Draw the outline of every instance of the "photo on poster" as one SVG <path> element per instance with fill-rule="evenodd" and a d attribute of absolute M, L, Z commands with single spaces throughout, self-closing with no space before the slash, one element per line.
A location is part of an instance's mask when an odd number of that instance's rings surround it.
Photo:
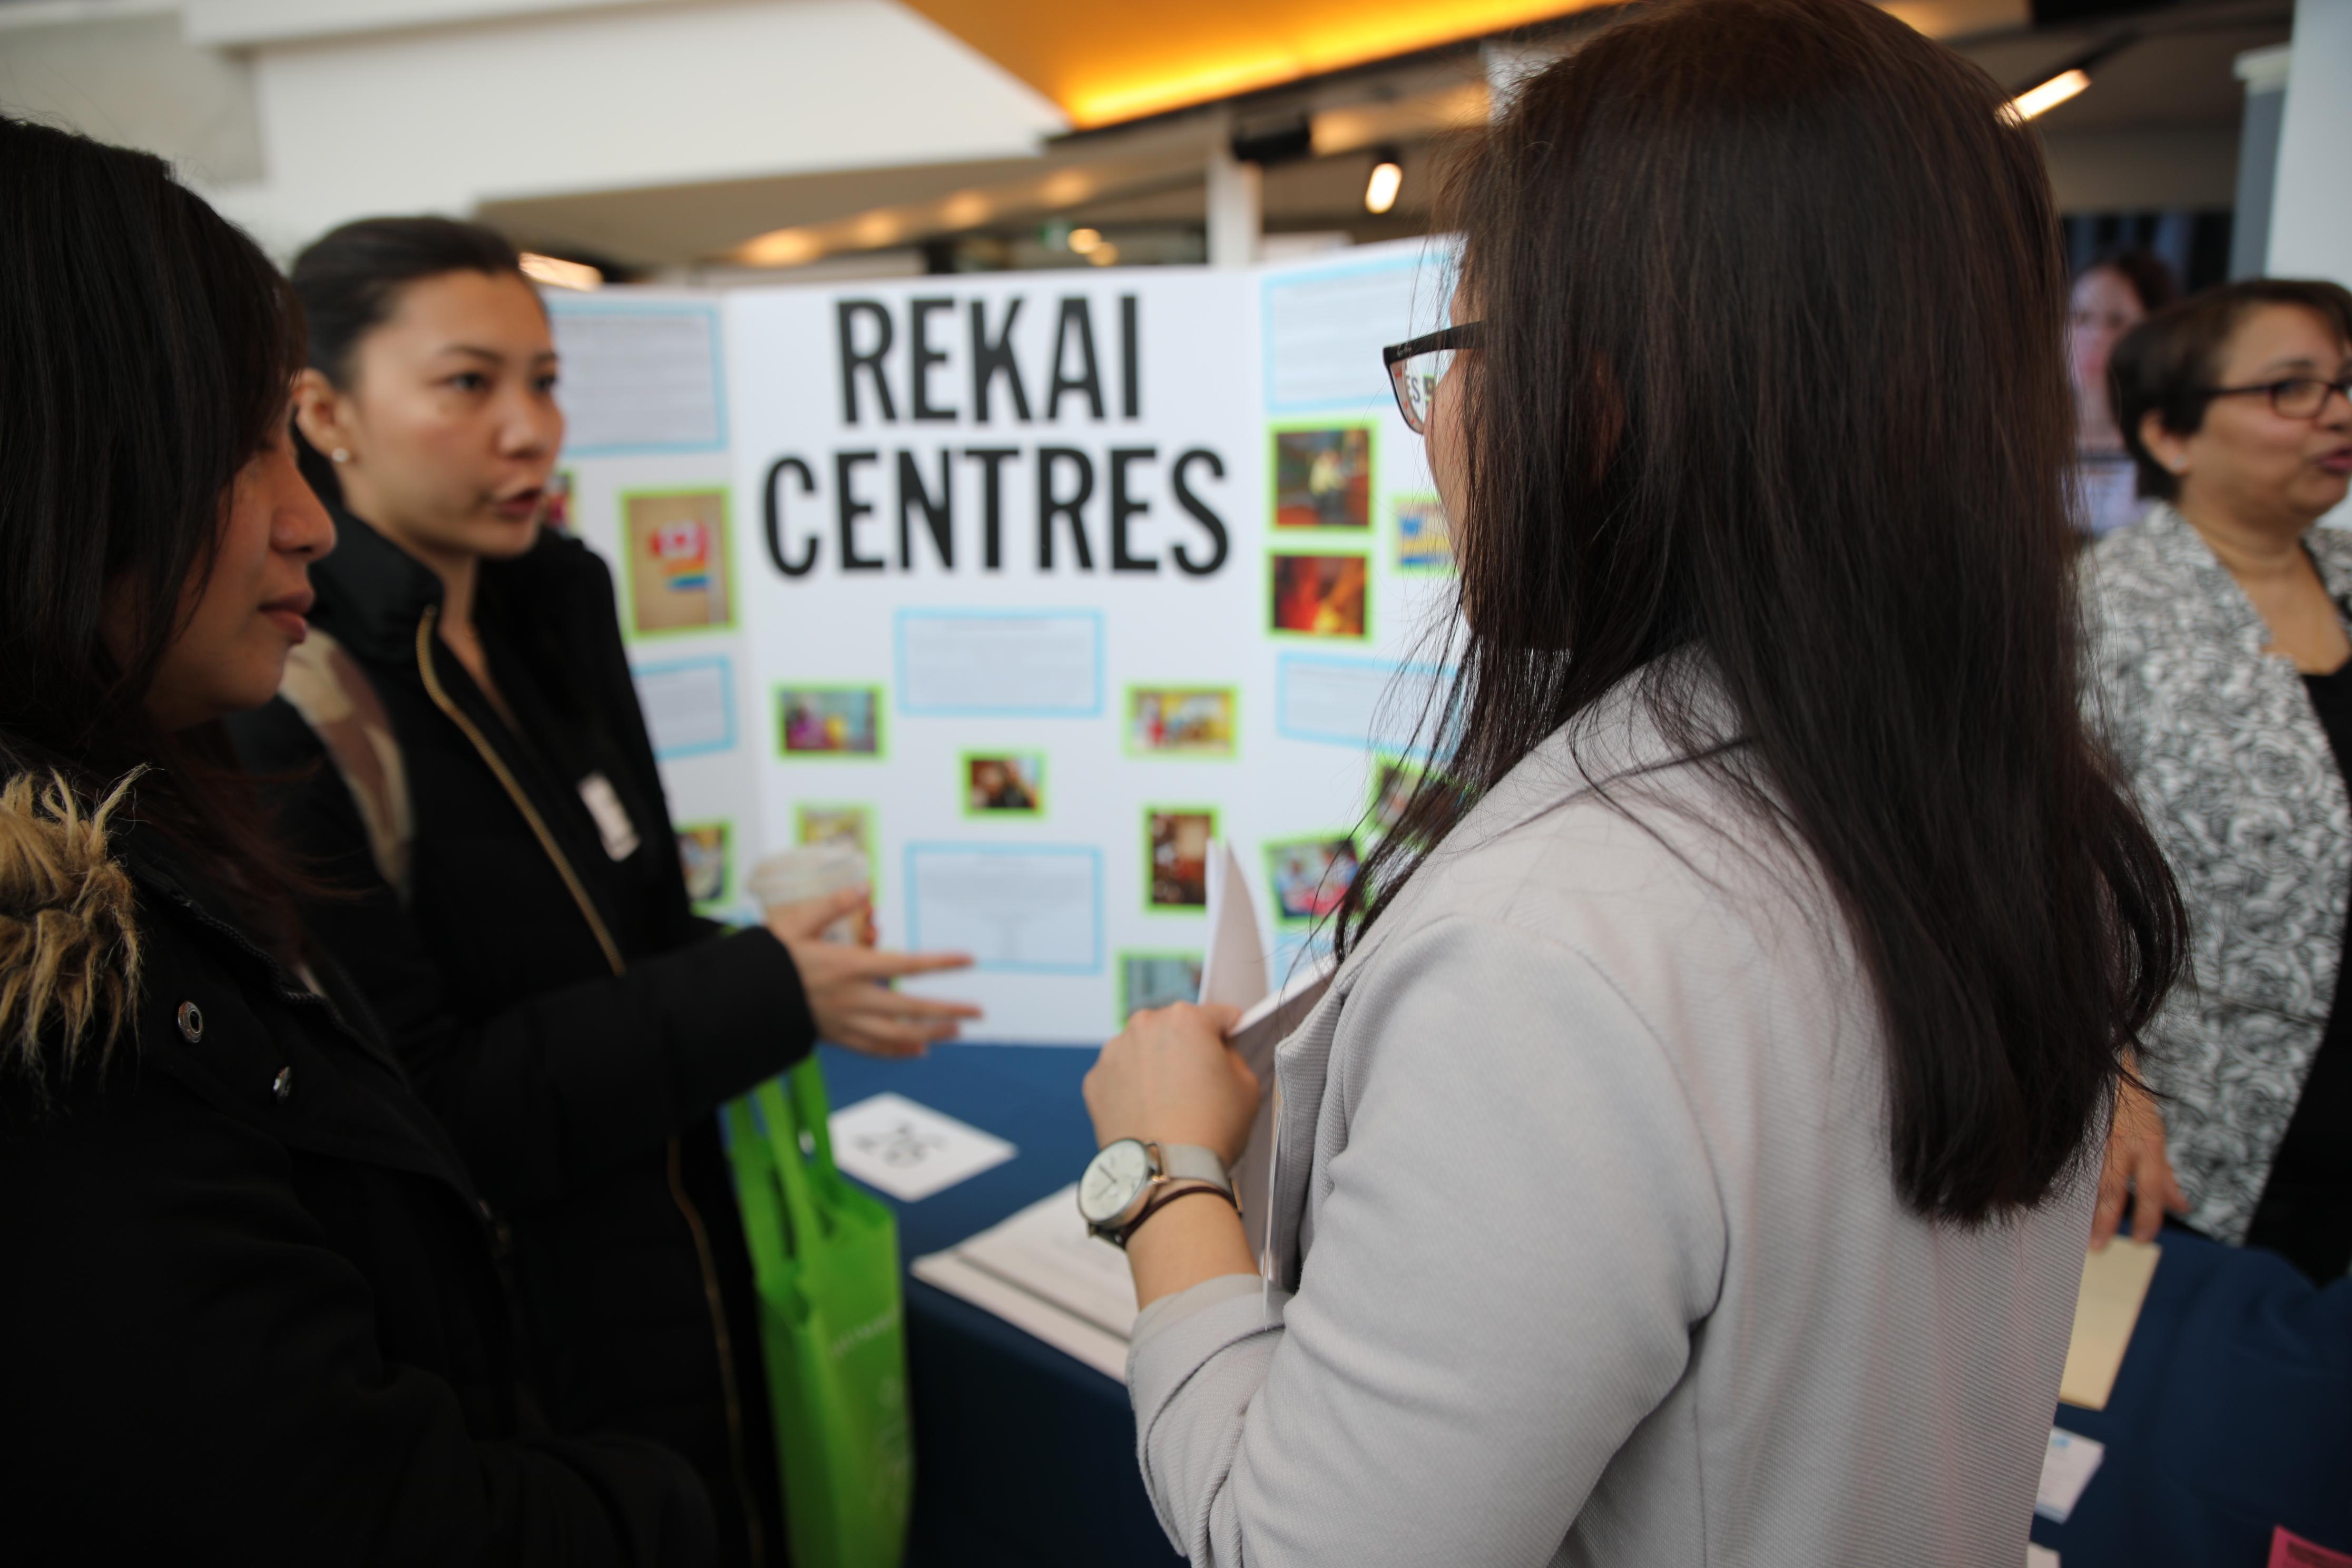
<path fill-rule="evenodd" d="M 707 913 L 729 900 L 732 880 L 730 825 L 721 822 L 679 825 L 676 830 L 688 894 L 698 910 Z"/>
<path fill-rule="evenodd" d="M 727 494 L 722 489 L 628 492 L 622 495 L 624 571 L 631 634 L 640 637 L 729 629 L 733 626 L 732 586 L 729 571 Z"/>
<path fill-rule="evenodd" d="M 1290 554 L 1271 555 L 1270 633 L 1328 638 L 1364 639 L 1369 636 L 1369 576 L 1367 558 L 1360 555 Z"/>
<path fill-rule="evenodd" d="M 964 752 L 960 762 L 966 816 L 1039 816 L 1044 814 L 1044 754 L 1036 752 Z"/>
<path fill-rule="evenodd" d="M 1120 993 L 1118 1017 L 1122 1025 L 1137 1012 L 1183 1003 L 1198 1003 L 1203 960 L 1199 952 L 1123 952 L 1118 955 Z"/>
<path fill-rule="evenodd" d="M 1439 574 L 1454 572 L 1455 566 L 1450 526 L 1441 499 L 1427 493 L 1400 496 L 1393 501 L 1395 563 L 1399 570 L 1407 574 Z"/>
<path fill-rule="evenodd" d="M 1373 432 L 1369 423 L 1278 428 L 1273 431 L 1273 520 L 1276 529 L 1370 529 L 1373 513 Z"/>
<path fill-rule="evenodd" d="M 1462 791 L 1458 784 L 1442 773 L 1432 774 L 1419 764 L 1393 755 L 1376 753 L 1372 760 L 1367 822 L 1371 832 L 1385 838 L 1398 830 L 1417 790 L 1433 789 L 1453 797 L 1450 804 L 1458 811 Z"/>
<path fill-rule="evenodd" d="M 1357 872 L 1359 861 L 1354 841 L 1349 835 L 1273 843 L 1266 846 L 1268 878 L 1278 921 L 1293 924 L 1318 920 L 1338 910 Z"/>
<path fill-rule="evenodd" d="M 1233 688 L 1133 687 L 1128 693 L 1127 749 L 1129 754 L 1231 760 L 1237 755 L 1237 695 Z"/>
<path fill-rule="evenodd" d="M 1146 909 L 1154 911 L 1195 911 L 1206 910 L 1209 844 L 1216 837 L 1216 813 L 1210 806 L 1150 807 L 1146 810 Z"/>
<path fill-rule="evenodd" d="M 574 531 L 574 504 L 578 490 L 577 476 L 572 469 L 556 469 L 551 476 L 542 492 L 541 520 L 543 525 L 556 531 L 569 535 Z"/>
<path fill-rule="evenodd" d="M 870 881 L 878 902 L 881 885 L 873 807 L 863 804 L 846 803 L 802 804 L 794 807 L 794 842 L 800 846 L 842 845 L 858 851 L 867 858 Z"/>
<path fill-rule="evenodd" d="M 880 687 L 787 686 L 775 689 L 781 753 L 787 758 L 878 758 L 883 755 L 882 691 Z"/>

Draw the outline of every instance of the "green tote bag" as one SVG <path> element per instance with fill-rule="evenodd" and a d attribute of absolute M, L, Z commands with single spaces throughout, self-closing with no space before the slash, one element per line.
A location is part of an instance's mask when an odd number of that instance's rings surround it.
<path fill-rule="evenodd" d="M 729 1150 L 755 1279 L 793 1568 L 898 1568 L 904 1550 L 912 1493 L 913 1455 L 907 1389 L 901 1283 L 895 1217 L 882 1203 L 851 1186 L 835 1166 L 829 1138 L 826 1094 L 818 1061 L 814 1058 L 725 1106 Z"/>

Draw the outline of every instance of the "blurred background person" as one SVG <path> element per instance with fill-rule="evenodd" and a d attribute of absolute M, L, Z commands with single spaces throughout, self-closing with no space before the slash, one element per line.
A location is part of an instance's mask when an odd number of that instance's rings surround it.
<path fill-rule="evenodd" d="M 2152 1237 L 2168 1209 L 2218 1240 L 2275 1247 L 2320 1281 L 2344 1275 L 2352 1254 L 2352 989 L 2342 984 L 2352 880 L 2352 819 L 2345 780 L 2352 763 L 2352 535 L 2313 526 L 2345 498 L 2352 467 L 2352 294 L 2335 283 L 2257 279 L 2214 288 L 2155 315 L 2118 343 L 2112 361 L 2123 433 L 2152 505 L 2144 522 L 2096 547 L 2088 599 L 2105 722 L 2179 880 L 2192 919 L 2193 970 L 2153 1032 L 2141 1071 L 2157 1094 L 2126 1087 L 2118 1108 L 2096 1227 L 2102 1240 L 2116 1229 L 2134 1192 L 2133 1234 Z"/>
<path fill-rule="evenodd" d="M 301 871 L 236 776 L 219 720 L 268 700 L 311 606 L 305 569 L 333 545 L 333 527 L 298 470 L 286 416 L 303 342 L 298 308 L 268 259 L 152 158 L 0 117 L 0 1536 L 11 1563 L 702 1564 L 711 1561 L 710 1505 L 688 1464 L 652 1442 L 556 1432 L 523 1381 L 499 1265 L 471 1175 L 369 1026 L 370 1008 L 298 919 Z"/>
<path fill-rule="evenodd" d="M 716 1500 L 723 1562 L 780 1561 L 776 1472 L 748 1255 L 714 1116 L 718 1105 L 803 1058 L 820 1037 L 882 1055 L 919 1052 L 975 1010 L 890 991 L 888 979 L 961 965 L 961 959 L 872 952 L 820 940 L 827 924 L 863 913 L 862 894 L 772 910 L 766 926 L 730 933 L 693 913 L 664 792 L 622 641 L 609 569 L 585 545 L 542 525 L 541 508 L 563 429 L 548 318 L 510 244 L 486 228 L 437 218 L 387 218 L 338 228 L 301 254 L 292 279 L 313 325 L 295 405 L 306 470 L 334 514 L 339 552 L 316 574 L 315 637 L 280 700 L 234 726 L 247 767 L 293 786 L 283 814 L 294 846 L 352 896 L 316 901 L 312 924 L 363 989 L 423 1096 L 440 1113 L 511 1237 L 514 1268 L 544 1387 L 559 1420 L 659 1437 L 695 1462 Z M 378 730 L 361 755 L 395 758 L 396 791 L 326 743 L 327 731 L 352 723 Z"/>
<path fill-rule="evenodd" d="M 2171 271 L 2163 261 L 2144 249 L 2129 248 L 2105 257 L 2078 274 L 2071 290 L 2067 324 L 2068 367 L 2076 412 L 2080 529 L 2093 537 L 2103 535 L 2137 520 L 2146 503 L 2138 494 L 2137 470 L 2116 422 L 2108 373 L 2110 353 L 2120 338 L 2153 312 L 2171 303 L 2179 294 Z"/>

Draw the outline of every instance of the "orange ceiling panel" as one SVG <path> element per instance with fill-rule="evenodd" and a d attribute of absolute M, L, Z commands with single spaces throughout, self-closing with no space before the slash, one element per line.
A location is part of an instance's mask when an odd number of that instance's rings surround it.
<path fill-rule="evenodd" d="M 1572 12 L 1599 0 L 1190 0 L 1181 5 L 1147 4 L 1140 0 L 905 0 L 910 5 L 1054 100 L 1081 130 L 1178 109 L 1307 77 L 1505 30 Z"/>

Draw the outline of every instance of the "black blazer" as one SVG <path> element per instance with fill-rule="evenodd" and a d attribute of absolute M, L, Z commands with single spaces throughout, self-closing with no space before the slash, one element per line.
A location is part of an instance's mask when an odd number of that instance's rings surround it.
<path fill-rule="evenodd" d="M 246 937 L 215 898 L 145 828 L 130 829 L 116 850 L 134 879 L 144 982 L 110 1066 L 40 1094 L 22 1072 L 0 1079 L 0 1556 L 13 1563 L 177 1563 L 649 1564 L 708 1563 L 714 1549 L 709 1503 L 692 1471 L 673 1454 L 635 1437 L 557 1436 L 520 1384 L 490 1223 L 449 1139 L 365 1026 L 363 1003 L 316 994 Z M 0 857 L 0 910 L 12 923 L 64 914 L 107 863 L 93 858 L 46 887 L 20 856 Z"/>
<path fill-rule="evenodd" d="M 583 544 L 550 531 L 522 558 L 483 564 L 475 618 L 497 682 L 520 727 L 510 726 L 436 636 L 420 634 L 440 608 L 440 579 L 368 525 L 341 513 L 337 551 L 312 568 L 314 620 L 363 667 L 399 741 L 415 820 L 406 904 L 379 875 L 356 803 L 311 729 L 284 699 L 230 723 L 245 765 L 280 785 L 284 822 L 297 847 L 356 896 L 319 903 L 309 919 L 373 1005 L 424 1100 L 440 1115 L 511 1237 L 533 1368 L 558 1422 L 653 1436 L 689 1457 L 712 1489 L 723 1562 L 781 1561 L 773 1457 L 748 1258 L 712 1113 L 721 1102 L 799 1060 L 814 1045 L 814 1024 L 788 952 L 763 929 L 730 933 L 692 913 L 665 799 L 619 630 L 609 572 Z M 601 774 L 629 819 L 636 845 L 616 858 L 579 789 Z M 591 923 L 565 876 L 567 869 L 597 912 Z"/>

